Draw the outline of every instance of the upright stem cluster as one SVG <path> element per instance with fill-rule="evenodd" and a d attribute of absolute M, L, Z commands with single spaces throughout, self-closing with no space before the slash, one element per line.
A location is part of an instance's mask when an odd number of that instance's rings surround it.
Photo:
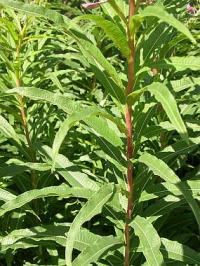
<path fill-rule="evenodd" d="M 129 223 L 132 217 L 133 203 L 133 189 L 134 185 L 133 180 L 133 165 L 131 161 L 129 160 L 132 158 L 134 154 L 133 139 L 133 135 L 132 112 L 132 105 L 127 103 L 125 111 L 125 117 L 127 132 L 127 180 L 128 198 L 128 202 L 126 215 L 125 232 L 125 259 L 124 266 L 129 266 L 130 264 L 130 228 Z M 135 50 L 135 43 L 134 36 L 131 35 L 130 30 L 131 17 L 135 14 L 136 5 L 135 4 L 135 0 L 129 0 L 129 18 L 128 25 L 127 29 L 128 41 L 130 52 L 128 62 L 128 84 L 126 90 L 126 95 L 130 94 L 132 92 L 134 84 L 134 72 Z"/>

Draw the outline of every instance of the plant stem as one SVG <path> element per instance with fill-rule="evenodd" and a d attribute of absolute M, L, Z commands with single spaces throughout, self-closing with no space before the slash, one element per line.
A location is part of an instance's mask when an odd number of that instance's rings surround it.
<path fill-rule="evenodd" d="M 22 124 L 24 131 L 25 135 L 29 150 L 30 157 L 32 162 L 36 162 L 36 157 L 31 140 L 28 128 L 26 113 L 24 105 L 24 100 L 23 96 L 19 96 L 18 99 L 20 108 L 20 112 L 21 116 Z M 16 60 L 18 63 L 18 65 L 20 65 L 20 53 L 24 35 L 26 31 L 27 24 L 25 24 L 21 32 L 20 33 L 19 41 L 17 46 L 16 49 Z M 18 66 L 18 67 L 15 74 L 16 78 L 15 84 L 16 82 L 16 87 L 21 87 L 22 85 L 21 75 L 20 71 L 20 67 Z M 31 177 L 32 187 L 33 189 L 37 187 L 37 177 L 36 172 L 37 171 L 33 170 L 31 172 Z"/>
<path fill-rule="evenodd" d="M 129 266 L 130 264 L 130 228 L 129 223 L 132 217 L 133 203 L 133 165 L 130 159 L 132 159 L 134 154 L 133 139 L 133 134 L 132 111 L 132 107 L 129 103 L 128 105 L 127 103 L 125 113 L 125 117 L 127 132 L 127 180 L 128 198 L 128 202 L 126 215 L 125 230 L 125 257 L 124 266 Z M 135 4 L 135 0 L 129 0 L 129 21 L 127 30 L 128 40 L 130 51 L 128 62 L 128 84 L 126 90 L 126 95 L 130 94 L 132 92 L 134 84 L 134 70 L 135 48 L 135 43 L 134 38 L 135 37 L 130 34 L 130 24 L 131 18 L 135 13 L 136 6 Z"/>

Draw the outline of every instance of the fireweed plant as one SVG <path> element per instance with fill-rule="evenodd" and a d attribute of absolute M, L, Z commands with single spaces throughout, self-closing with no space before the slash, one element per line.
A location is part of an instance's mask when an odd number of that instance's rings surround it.
<path fill-rule="evenodd" d="M 100 265 L 129 266 L 200 265 L 199 235 L 200 221 L 199 197 L 200 193 L 200 154 L 199 150 L 200 138 L 200 109 L 199 102 L 200 64 L 199 33 L 200 27 L 198 2 L 167 0 L 148 1 L 130 0 L 106 0 L 90 2 L 71 1 L 30 1 L 0 0 L 0 72 L 0 227 L 0 265 L 56 265 L 79 266 Z"/>

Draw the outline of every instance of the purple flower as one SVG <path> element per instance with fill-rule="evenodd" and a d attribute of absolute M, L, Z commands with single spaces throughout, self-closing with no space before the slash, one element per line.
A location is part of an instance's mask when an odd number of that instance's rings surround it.
<path fill-rule="evenodd" d="M 186 8 L 186 10 L 189 14 L 194 15 L 197 13 L 197 9 L 194 7 L 192 7 L 189 3 Z"/>
<path fill-rule="evenodd" d="M 81 5 L 83 8 L 88 9 L 94 9 L 98 7 L 102 4 L 108 2 L 108 0 L 101 0 L 103 1 L 93 2 L 89 2 Z"/>

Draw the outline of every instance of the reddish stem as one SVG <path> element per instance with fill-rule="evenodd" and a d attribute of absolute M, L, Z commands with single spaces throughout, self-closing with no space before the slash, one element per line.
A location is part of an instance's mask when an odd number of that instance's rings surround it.
<path fill-rule="evenodd" d="M 125 257 L 124 266 L 129 266 L 130 264 L 130 228 L 129 223 L 132 217 L 133 203 L 133 189 L 134 185 L 133 178 L 133 165 L 130 159 L 133 158 L 134 153 L 133 140 L 133 132 L 132 111 L 132 107 L 131 103 L 126 105 L 125 117 L 127 132 L 127 182 L 128 198 L 128 202 L 126 215 L 125 232 Z M 135 5 L 135 0 L 129 0 L 129 20 L 127 32 L 128 36 L 128 40 L 130 51 L 128 63 L 128 85 L 126 91 L 126 95 L 130 94 L 132 92 L 134 84 L 134 72 L 135 50 L 135 45 L 134 36 L 131 36 L 129 28 L 130 24 L 131 18 L 135 13 L 136 6 Z"/>

